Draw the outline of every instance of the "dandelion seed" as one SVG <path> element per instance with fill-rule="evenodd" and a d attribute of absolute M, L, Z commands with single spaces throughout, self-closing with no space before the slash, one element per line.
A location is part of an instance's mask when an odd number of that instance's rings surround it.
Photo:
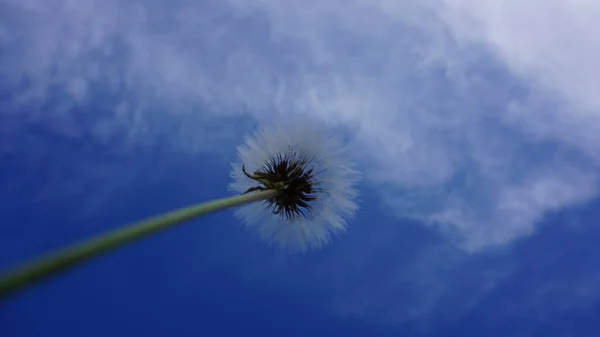
<path fill-rule="evenodd" d="M 243 194 L 259 190 L 278 189 L 280 193 L 261 202 L 245 205 L 236 210 L 236 214 L 247 226 L 255 228 L 263 240 L 275 243 L 281 247 L 294 251 L 303 251 L 320 248 L 329 242 L 333 236 L 345 232 L 348 220 L 358 209 L 356 202 L 357 192 L 354 187 L 360 175 L 353 168 L 353 164 L 339 139 L 327 136 L 319 125 L 308 123 L 295 123 L 289 125 L 266 128 L 246 138 L 245 143 L 238 147 L 239 162 L 233 163 L 231 174 L 233 181 L 229 186 L 230 190 Z"/>

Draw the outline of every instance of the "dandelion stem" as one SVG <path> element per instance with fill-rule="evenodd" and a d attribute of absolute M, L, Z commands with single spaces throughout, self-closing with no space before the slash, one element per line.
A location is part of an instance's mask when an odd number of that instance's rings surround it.
<path fill-rule="evenodd" d="M 184 222 L 201 216 L 228 208 L 269 198 L 274 196 L 279 192 L 274 189 L 266 190 L 197 204 L 134 223 L 124 227 L 73 245 L 69 247 L 47 254 L 16 268 L 0 277 L 0 300 L 38 281 L 42 280 L 108 251 L 158 232 L 162 231 Z"/>

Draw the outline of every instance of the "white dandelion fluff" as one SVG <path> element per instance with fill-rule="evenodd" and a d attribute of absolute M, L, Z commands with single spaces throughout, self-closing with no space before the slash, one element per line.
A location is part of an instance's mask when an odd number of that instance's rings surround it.
<path fill-rule="evenodd" d="M 333 236 L 345 232 L 348 220 L 358 209 L 356 202 L 357 192 L 354 186 L 359 179 L 359 175 L 340 139 L 327 135 L 320 125 L 305 122 L 268 127 L 247 137 L 244 144 L 237 146 L 239 161 L 232 165 L 230 190 L 240 193 L 244 193 L 272 188 L 277 184 L 286 185 L 278 196 L 259 202 L 245 205 L 236 210 L 236 215 L 248 226 L 256 229 L 263 240 L 277 244 L 281 247 L 293 251 L 303 251 L 320 248 L 329 242 Z"/>

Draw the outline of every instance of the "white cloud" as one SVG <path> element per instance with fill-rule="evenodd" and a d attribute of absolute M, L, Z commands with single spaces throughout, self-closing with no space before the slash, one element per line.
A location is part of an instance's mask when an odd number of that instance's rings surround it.
<path fill-rule="evenodd" d="M 502 8 L 471 3 L 467 1 L 440 3 L 348 2 L 326 1 L 249 2 L 231 1 L 224 5 L 201 5 L 188 1 L 175 1 L 167 8 L 157 3 L 103 1 L 55 1 L 52 5 L 40 0 L 19 1 L 3 0 L 3 33 L 4 43 L 14 47 L 3 58 L 1 71 L 14 86 L 27 75 L 34 85 L 16 100 L 43 103 L 57 87 L 71 97 L 58 112 L 38 111 L 53 118 L 74 118 L 69 111 L 73 104 L 87 100 L 94 85 L 108 85 L 114 91 L 130 92 L 125 110 L 123 102 L 92 128 L 97 137 L 108 138 L 111 131 L 122 133 L 126 122 L 131 142 L 150 143 L 165 118 L 184 121 L 177 125 L 202 125 L 196 109 L 201 104 L 214 114 L 229 115 L 244 105 L 259 119 L 269 118 L 274 109 L 282 113 L 301 112 L 356 130 L 356 146 L 369 160 L 367 170 L 373 180 L 391 185 L 396 202 L 391 205 L 400 214 L 438 222 L 455 231 L 472 247 L 502 244 L 534 230 L 536 221 L 547 211 L 580 202 L 594 194 L 595 179 L 588 164 L 571 165 L 569 171 L 583 178 L 573 179 L 561 169 L 569 159 L 568 152 L 594 153 L 599 126 L 594 89 L 596 38 L 586 33 L 598 6 L 591 3 L 562 4 L 555 1 L 543 6 L 534 2 L 506 2 Z M 567 180 L 574 196 L 550 203 L 532 202 L 529 194 L 510 192 L 542 184 L 563 186 Z M 533 82 L 524 83 L 510 77 L 485 49 L 498 53 L 511 69 L 555 88 L 568 99 L 552 109 L 553 100 Z M 181 135 L 182 143 L 203 144 L 201 133 L 187 133 Z M 529 162 L 523 151 L 546 151 L 539 162 Z M 552 146 L 544 147 L 542 141 L 557 140 L 566 148 L 554 155 Z M 505 208 L 506 195 L 512 195 L 511 203 L 529 206 Z M 565 24 L 553 29 L 554 15 Z M 422 195 L 407 206 L 410 194 Z M 149 105 L 169 112 L 149 112 Z M 543 179 L 532 173 L 542 169 L 545 173 Z M 448 24 L 456 40 L 452 40 L 444 23 Z M 573 43 L 571 36 L 582 37 Z M 504 234 L 496 233 L 500 225 Z"/>
<path fill-rule="evenodd" d="M 445 228 L 458 234 L 469 249 L 477 249 L 508 242 L 531 233 L 546 212 L 586 201 L 596 194 L 597 181 L 594 172 L 600 119 L 595 108 L 596 67 L 600 65 L 591 55 L 599 54 L 591 23 L 600 16 L 599 6 L 592 3 L 505 2 L 493 5 L 464 1 L 410 3 L 353 1 L 341 3 L 334 1 L 307 2 L 291 1 L 283 3 L 265 0 L 260 2 L 231 1 L 239 8 L 268 16 L 272 34 L 277 39 L 290 38 L 305 44 L 305 54 L 319 70 L 305 71 L 292 79 L 301 83 L 294 93 L 301 108 L 323 118 L 342 121 L 358 128 L 358 145 L 375 160 L 371 178 L 394 187 L 386 198 L 397 213 L 439 223 Z M 564 25 L 554 25 L 556 14 Z M 510 78 L 508 70 L 523 78 Z M 575 164 L 570 161 L 579 155 L 581 159 Z M 530 152 L 539 152 L 533 161 Z M 401 200 L 416 195 L 415 200 Z"/>
<path fill-rule="evenodd" d="M 483 2 L 471 0 L 462 0 L 456 1 L 444 0 L 445 10 L 440 10 L 457 38 L 485 43 L 506 61 L 512 69 L 534 80 L 540 85 L 557 89 L 574 104 L 597 110 L 600 106 L 600 99 L 597 94 L 600 89 L 600 79 L 597 75 L 600 71 L 600 37 L 596 32 L 597 21 L 600 17 L 600 3 L 590 0 L 580 0 L 576 1 L 556 0 L 551 1 L 533 0 L 523 1 L 511 0 L 499 2 Z M 586 110 L 576 110 L 571 113 L 581 113 Z"/>
<path fill-rule="evenodd" d="M 542 137 L 575 144 L 599 160 L 600 146 L 600 99 L 597 94 L 600 88 L 600 38 L 596 31 L 597 22 L 600 18 L 600 3 L 589 0 L 570 1 L 564 0 L 543 1 L 539 0 L 490 2 L 466 0 L 453 1 L 443 0 L 444 6 L 440 6 L 439 14 L 448 25 L 455 38 L 463 43 L 482 43 L 506 63 L 515 74 L 527 79 L 532 86 L 548 90 L 548 94 L 557 96 L 550 106 L 539 106 L 540 102 L 530 102 L 532 108 L 516 103 L 508 115 L 509 120 L 526 132 Z M 534 113 L 528 112 L 531 108 L 544 111 Z"/>

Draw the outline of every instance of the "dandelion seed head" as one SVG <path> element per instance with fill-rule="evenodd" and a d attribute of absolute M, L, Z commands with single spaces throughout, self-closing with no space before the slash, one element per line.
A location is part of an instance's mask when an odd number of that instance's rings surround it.
<path fill-rule="evenodd" d="M 279 195 L 273 198 L 243 206 L 236 210 L 236 215 L 248 226 L 257 230 L 261 238 L 291 251 L 303 251 L 322 248 L 335 236 L 345 232 L 348 219 L 353 216 L 358 208 L 356 202 L 357 192 L 354 186 L 359 178 L 347 150 L 338 138 L 327 135 L 320 125 L 304 122 L 265 128 L 247 137 L 242 145 L 237 146 L 239 161 L 232 164 L 230 190 L 240 193 L 261 189 L 270 188 L 277 184 L 285 187 Z"/>

